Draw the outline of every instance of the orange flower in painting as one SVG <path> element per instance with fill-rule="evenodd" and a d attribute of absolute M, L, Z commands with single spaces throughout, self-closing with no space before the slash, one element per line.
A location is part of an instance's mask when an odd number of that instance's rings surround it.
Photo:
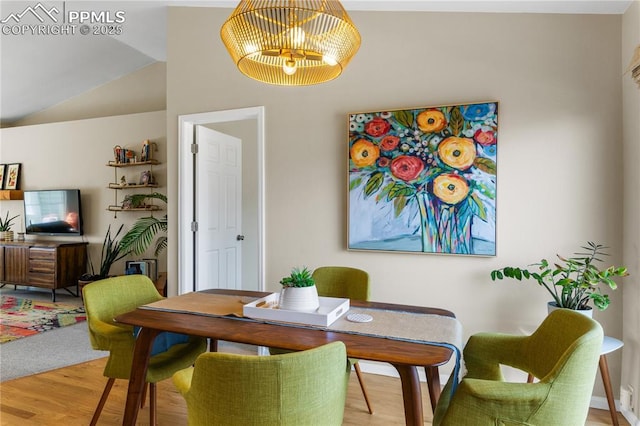
<path fill-rule="evenodd" d="M 441 142 L 438 147 L 438 153 L 442 161 L 446 164 L 456 169 L 463 170 L 467 169 L 472 166 L 476 157 L 476 147 L 473 140 L 467 138 L 453 137 L 449 137 Z"/>
<path fill-rule="evenodd" d="M 442 112 L 435 110 L 427 110 L 419 113 L 416 120 L 419 128 L 424 132 L 437 132 L 442 130 L 447 124 L 446 118 Z"/>
<path fill-rule="evenodd" d="M 458 175 L 454 174 L 443 174 L 436 177 L 433 182 L 433 194 L 445 203 L 453 205 L 457 204 L 461 201 L 464 200 L 469 192 L 469 186 L 465 179 Z"/>
<path fill-rule="evenodd" d="M 351 159 L 355 165 L 360 168 L 369 166 L 374 165 L 380 154 L 380 150 L 376 145 L 371 142 L 364 139 L 358 139 L 352 146 L 350 150 Z"/>

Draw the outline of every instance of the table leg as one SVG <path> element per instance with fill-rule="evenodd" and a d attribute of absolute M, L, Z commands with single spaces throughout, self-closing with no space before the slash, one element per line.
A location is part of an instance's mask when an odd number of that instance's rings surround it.
<path fill-rule="evenodd" d="M 214 339 L 209 339 L 209 351 L 212 352 L 218 352 L 218 340 Z"/>
<path fill-rule="evenodd" d="M 130 377 L 123 421 L 123 426 L 134 426 L 136 422 L 139 409 L 146 381 L 146 376 L 151 350 L 155 337 L 159 334 L 159 330 L 144 328 L 141 329 L 136 340 Z"/>
<path fill-rule="evenodd" d="M 610 413 L 612 419 L 612 423 L 614 426 L 618 426 L 618 420 L 613 395 L 607 361 L 605 355 L 601 355 L 599 361 L 599 366 L 609 407 Z"/>
<path fill-rule="evenodd" d="M 435 413 L 436 406 L 441 394 L 441 387 L 439 374 L 439 370 L 437 366 L 431 366 L 429 367 L 425 367 L 425 371 L 427 383 L 432 411 L 432 413 Z"/>
<path fill-rule="evenodd" d="M 416 366 L 404 365 L 398 365 L 394 364 L 401 378 L 405 416 L 405 422 L 407 426 L 415 426 L 424 424 L 423 415 L 422 398 L 419 378 Z"/>

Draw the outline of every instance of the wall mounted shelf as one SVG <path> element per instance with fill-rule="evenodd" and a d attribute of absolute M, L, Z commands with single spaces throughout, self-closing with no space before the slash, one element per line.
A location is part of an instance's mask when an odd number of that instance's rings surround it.
<path fill-rule="evenodd" d="M 160 161 L 152 159 L 147 161 L 126 162 L 109 161 L 106 165 L 113 168 L 114 172 L 114 181 L 107 184 L 108 188 L 114 191 L 114 204 L 108 205 L 107 210 L 114 212 L 114 217 L 117 217 L 117 212 L 153 212 L 162 210 L 159 206 L 153 205 L 146 205 L 138 207 L 122 207 L 127 197 L 122 197 L 120 191 L 131 191 L 130 195 L 143 193 L 135 190 L 157 188 L 160 186 L 156 180 L 153 171 L 153 166 L 160 165 Z M 127 179 L 124 175 L 119 180 L 118 173 L 118 169 L 125 168 L 144 167 L 148 165 L 147 175 L 145 179 L 141 173 L 139 180 L 132 181 L 130 175 Z"/>
<path fill-rule="evenodd" d="M 124 167 L 132 167 L 146 165 L 159 165 L 160 163 L 159 161 L 155 160 L 151 160 L 147 161 L 134 162 L 126 163 L 122 163 L 114 161 L 109 161 L 107 165 L 107 166 L 111 167 L 115 167 L 119 168 Z"/>
<path fill-rule="evenodd" d="M 110 205 L 108 208 L 109 211 L 119 212 L 148 211 L 159 211 L 162 209 L 158 206 L 154 205 L 149 205 L 144 207 L 134 208 L 123 208 L 119 206 L 115 205 Z"/>
<path fill-rule="evenodd" d="M 23 191 L 21 190 L 0 190 L 0 200 L 23 200 L 24 196 Z"/>

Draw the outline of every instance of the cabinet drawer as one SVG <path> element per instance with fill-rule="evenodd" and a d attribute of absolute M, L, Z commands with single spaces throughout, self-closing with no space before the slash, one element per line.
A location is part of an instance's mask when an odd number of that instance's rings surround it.
<path fill-rule="evenodd" d="M 50 274 L 30 272 L 28 275 L 28 280 L 31 285 L 40 287 L 44 287 L 53 288 L 55 284 L 54 274 Z"/>
<path fill-rule="evenodd" d="M 56 257 L 56 255 L 55 250 L 51 249 L 35 248 L 30 248 L 29 253 L 29 254 L 30 259 L 40 259 L 54 261 Z"/>
<path fill-rule="evenodd" d="M 55 262 L 52 261 L 35 259 L 31 258 L 29 262 L 29 272 L 43 273 L 47 273 L 53 275 L 55 271 Z"/>

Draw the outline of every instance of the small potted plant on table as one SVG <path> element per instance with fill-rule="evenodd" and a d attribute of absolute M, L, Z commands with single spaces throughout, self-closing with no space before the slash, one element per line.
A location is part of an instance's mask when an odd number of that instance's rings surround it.
<path fill-rule="evenodd" d="M 600 310 L 605 310 L 610 304 L 609 296 L 601 291 L 601 284 L 615 291 L 617 285 L 613 278 L 628 276 L 627 267 L 610 266 L 604 269 L 600 269 L 595 262 L 602 262 L 601 257 L 608 255 L 605 251 L 608 247 L 588 241 L 586 246 L 581 247 L 584 251 L 567 258 L 557 255 L 559 262 L 551 264 L 545 259 L 530 266 L 537 266 L 536 270 L 531 271 L 525 268 L 513 267 L 505 267 L 491 272 L 492 280 L 510 278 L 518 280 L 527 279 L 532 279 L 547 290 L 553 299 L 549 304 L 549 311 L 558 308 L 565 308 L 585 312 L 592 313 L 592 308 L 588 304 L 592 301 L 594 306 Z"/>
<path fill-rule="evenodd" d="M 292 269 L 292 271 L 290 275 L 281 279 L 280 283 L 282 286 L 279 299 L 279 308 L 287 310 L 307 312 L 312 312 L 318 309 L 319 305 L 318 293 L 311 272 L 305 267 L 301 269 L 297 267 Z"/>
<path fill-rule="evenodd" d="M 0 216 L 0 241 L 13 241 L 13 237 L 14 233 L 11 229 L 12 227 L 12 221 L 20 216 L 18 215 L 9 218 L 9 212 L 7 211 L 4 221 Z"/>

